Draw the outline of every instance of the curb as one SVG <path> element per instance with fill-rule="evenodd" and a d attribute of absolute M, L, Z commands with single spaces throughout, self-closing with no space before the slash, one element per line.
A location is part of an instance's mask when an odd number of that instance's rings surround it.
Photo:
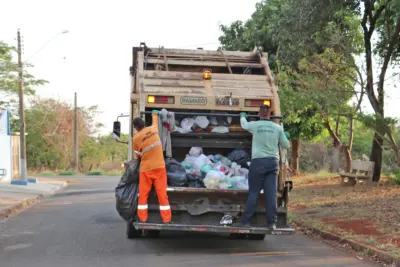
<path fill-rule="evenodd" d="M 347 239 L 333 233 L 321 230 L 315 228 L 311 228 L 300 223 L 296 223 L 301 229 L 302 227 L 302 232 L 308 230 L 318 235 L 324 239 L 329 240 L 336 241 L 342 244 L 347 244 L 353 249 L 358 252 L 367 251 L 368 255 L 383 262 L 387 264 L 394 264 L 395 267 L 400 267 L 400 258 L 394 257 L 383 251 L 373 247 L 359 243 L 355 241 Z"/>
<path fill-rule="evenodd" d="M 0 223 L 4 220 L 14 215 L 19 213 L 23 210 L 29 208 L 29 207 L 38 203 L 43 199 L 50 196 L 54 195 L 59 191 L 63 189 L 69 185 L 65 182 L 56 189 L 55 189 L 49 193 L 45 194 L 41 194 L 34 198 L 26 199 L 20 202 L 9 207 L 2 211 L 0 211 Z"/>

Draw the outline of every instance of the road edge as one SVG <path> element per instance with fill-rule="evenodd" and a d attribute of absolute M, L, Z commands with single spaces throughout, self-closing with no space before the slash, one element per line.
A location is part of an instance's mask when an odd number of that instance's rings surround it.
<path fill-rule="evenodd" d="M 0 212 L 0 223 L 4 221 L 13 216 L 18 214 L 24 210 L 38 203 L 45 198 L 50 197 L 54 195 L 58 192 L 67 187 L 69 183 L 65 182 L 58 187 L 49 193 L 43 194 L 45 193 L 42 193 L 35 197 L 31 198 L 25 199 L 1 211 Z"/>
<path fill-rule="evenodd" d="M 300 228 L 301 231 L 306 234 L 310 232 L 310 231 L 315 234 L 326 240 L 336 241 L 341 244 L 346 244 L 350 246 L 354 251 L 359 252 L 367 252 L 367 255 L 372 257 L 386 264 L 394 264 L 395 267 L 400 267 L 400 258 L 395 258 L 397 257 L 392 256 L 386 252 L 370 246 L 363 244 L 357 242 L 353 240 L 347 239 L 336 234 L 326 231 L 315 228 L 310 227 L 298 222 L 295 222 L 295 225 Z"/>

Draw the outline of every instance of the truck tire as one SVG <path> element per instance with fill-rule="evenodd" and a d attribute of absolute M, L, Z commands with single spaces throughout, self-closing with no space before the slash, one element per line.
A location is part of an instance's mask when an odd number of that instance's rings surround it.
<path fill-rule="evenodd" d="M 128 224 L 127 222 L 126 235 L 128 239 L 131 239 L 138 238 L 142 236 L 142 230 L 138 230 L 134 228 L 133 224 L 129 222 Z"/>
<path fill-rule="evenodd" d="M 144 232 L 144 236 L 146 237 L 153 238 L 158 238 L 160 235 L 160 230 L 145 230 Z"/>
<path fill-rule="evenodd" d="M 258 241 L 264 240 L 265 236 L 265 234 L 250 234 L 247 236 L 248 240 L 260 240 Z"/>

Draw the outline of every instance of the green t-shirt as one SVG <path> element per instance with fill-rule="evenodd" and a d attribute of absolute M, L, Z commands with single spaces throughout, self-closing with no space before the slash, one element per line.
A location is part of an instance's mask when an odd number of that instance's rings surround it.
<path fill-rule="evenodd" d="M 248 122 L 245 117 L 241 117 L 240 121 L 242 128 L 248 131 L 253 134 L 252 141 L 252 159 L 257 158 L 274 157 L 279 158 L 279 146 L 288 150 L 289 146 L 289 140 L 287 139 L 281 126 L 271 121 L 267 120 L 261 120 L 253 122 Z"/>

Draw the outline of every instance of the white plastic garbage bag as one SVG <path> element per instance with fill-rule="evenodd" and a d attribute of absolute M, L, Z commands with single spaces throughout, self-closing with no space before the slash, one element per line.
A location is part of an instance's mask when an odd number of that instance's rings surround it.
<path fill-rule="evenodd" d="M 209 124 L 209 121 L 206 116 L 197 116 L 194 121 L 196 125 L 203 129 L 207 128 Z"/>
<path fill-rule="evenodd" d="M 203 149 L 200 147 L 192 147 L 189 152 L 189 155 L 197 157 L 201 155 L 202 153 L 203 155 Z"/>
<path fill-rule="evenodd" d="M 239 171 L 240 176 L 244 176 L 244 177 L 248 178 L 249 170 L 245 168 L 240 168 Z"/>
<path fill-rule="evenodd" d="M 214 128 L 213 128 L 211 132 L 218 133 L 227 133 L 229 132 L 229 128 L 225 126 L 218 126 Z"/>
<path fill-rule="evenodd" d="M 185 130 L 190 130 L 191 132 L 191 129 L 193 126 L 195 122 L 196 121 L 192 118 L 184 118 L 181 122 L 181 127 Z"/>
<path fill-rule="evenodd" d="M 239 171 L 241 168 L 242 167 L 235 162 L 234 161 L 231 165 L 231 170 L 233 171 L 233 175 L 236 176 L 240 176 L 240 172 Z"/>
<path fill-rule="evenodd" d="M 188 133 L 192 131 L 191 129 L 186 129 L 176 126 L 175 125 L 174 131 L 182 133 Z"/>
<path fill-rule="evenodd" d="M 201 174 L 201 169 L 203 165 L 208 164 L 212 165 L 212 163 L 210 159 L 206 156 L 203 154 L 201 154 L 195 161 L 193 165 L 193 169 L 196 174 Z"/>

